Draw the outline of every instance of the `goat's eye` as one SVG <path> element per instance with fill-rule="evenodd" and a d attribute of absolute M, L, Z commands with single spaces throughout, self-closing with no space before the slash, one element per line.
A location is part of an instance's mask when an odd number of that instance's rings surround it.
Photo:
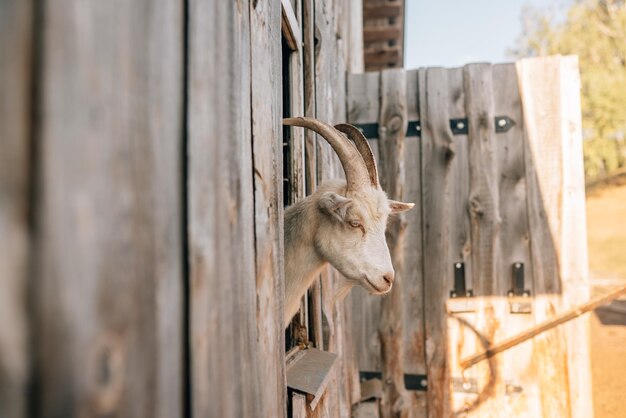
<path fill-rule="evenodd" d="M 361 222 L 357 220 L 352 220 L 350 221 L 349 222 L 350 226 L 356 228 L 361 227 Z"/>

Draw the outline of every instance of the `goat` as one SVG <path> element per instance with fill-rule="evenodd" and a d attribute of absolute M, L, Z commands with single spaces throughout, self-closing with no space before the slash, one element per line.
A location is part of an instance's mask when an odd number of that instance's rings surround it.
<path fill-rule="evenodd" d="M 331 146 L 337 154 L 345 172 L 346 181 L 334 180 L 322 184 L 316 192 L 285 210 L 284 242 L 285 246 L 285 327 L 297 311 L 300 300 L 322 269 L 329 263 L 347 279 L 346 294 L 353 285 L 360 285 L 374 294 L 386 294 L 392 287 L 395 274 L 385 236 L 388 215 L 410 210 L 415 204 L 390 200 L 379 185 L 376 161 L 367 141 L 361 132 L 354 126 L 347 124 L 333 126 L 311 118 L 298 117 L 284 119 L 284 125 L 304 127 L 312 130 L 321 135 Z"/>

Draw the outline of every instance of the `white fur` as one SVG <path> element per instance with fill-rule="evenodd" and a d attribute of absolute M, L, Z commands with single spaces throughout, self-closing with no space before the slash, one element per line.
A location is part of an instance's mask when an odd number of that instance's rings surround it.
<path fill-rule="evenodd" d="M 393 208 L 395 213 L 410 209 L 413 205 L 389 200 L 384 191 L 373 187 L 363 191 L 346 192 L 346 181 L 332 181 L 323 185 L 312 195 L 286 209 L 285 214 L 285 277 L 286 281 L 285 302 L 285 327 L 297 311 L 302 297 L 323 268 L 329 263 L 345 277 L 350 285 L 358 284 L 376 294 L 384 294 L 391 290 L 394 272 L 385 236 L 387 219 Z M 360 226 L 350 225 L 356 221 L 360 222 Z"/>

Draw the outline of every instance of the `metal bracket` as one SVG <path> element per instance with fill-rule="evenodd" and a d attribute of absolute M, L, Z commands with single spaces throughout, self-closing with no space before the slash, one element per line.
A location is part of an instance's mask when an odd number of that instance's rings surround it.
<path fill-rule="evenodd" d="M 449 125 L 453 135 L 467 135 L 469 131 L 469 123 L 467 118 L 449 119 Z M 516 124 L 514 120 L 507 116 L 494 116 L 495 133 L 505 133 L 511 129 Z M 366 138 L 371 139 L 379 138 L 379 125 L 376 121 L 372 123 L 352 124 L 361 131 Z M 420 120 L 414 120 L 412 121 L 408 121 L 406 133 L 406 137 L 421 137 L 422 128 Z"/>
<path fill-rule="evenodd" d="M 418 391 L 426 391 L 428 386 L 427 375 L 408 374 L 404 374 L 404 385 L 407 390 Z M 359 375 L 360 381 L 365 381 L 374 379 L 378 379 L 382 381 L 382 372 L 359 371 Z"/>
<path fill-rule="evenodd" d="M 457 119 L 451 119 L 449 122 L 451 131 L 455 135 L 468 134 L 468 119 L 466 118 L 461 118 Z"/>
<path fill-rule="evenodd" d="M 520 262 L 515 262 L 512 266 L 513 288 L 508 291 L 507 295 L 509 299 L 510 313 L 514 313 L 527 314 L 532 312 L 532 302 L 530 298 L 531 293 L 529 289 L 525 289 L 525 283 L 524 264 Z"/>
<path fill-rule="evenodd" d="M 454 313 L 475 312 L 476 308 L 473 298 L 473 291 L 468 289 L 466 285 L 465 266 L 464 262 L 456 262 L 454 265 L 454 289 L 450 291 L 450 298 L 447 302 L 447 311 L 450 313 Z"/>
<path fill-rule="evenodd" d="M 508 131 L 516 124 L 514 120 L 513 120 L 507 116 L 496 116 L 494 121 L 495 125 L 495 129 L 496 133 L 505 133 Z"/>
<path fill-rule="evenodd" d="M 450 293 L 450 298 L 473 297 L 473 290 L 466 290 L 465 264 L 462 262 L 455 262 L 454 265 L 454 289 Z"/>

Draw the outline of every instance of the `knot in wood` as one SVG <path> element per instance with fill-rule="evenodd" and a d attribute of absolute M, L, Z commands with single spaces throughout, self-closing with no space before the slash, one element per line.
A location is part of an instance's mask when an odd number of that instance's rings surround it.
<path fill-rule="evenodd" d="M 90 353 L 88 363 L 88 377 L 90 397 L 90 404 L 95 411 L 99 414 L 108 414 L 115 411 L 123 393 L 125 376 L 125 357 L 122 339 L 117 334 L 110 332 L 106 332 L 98 338 Z"/>
<path fill-rule="evenodd" d="M 399 132 L 402 128 L 404 124 L 403 123 L 403 117 L 400 115 L 396 114 L 391 117 L 387 123 L 386 126 L 390 133 L 395 134 Z"/>

